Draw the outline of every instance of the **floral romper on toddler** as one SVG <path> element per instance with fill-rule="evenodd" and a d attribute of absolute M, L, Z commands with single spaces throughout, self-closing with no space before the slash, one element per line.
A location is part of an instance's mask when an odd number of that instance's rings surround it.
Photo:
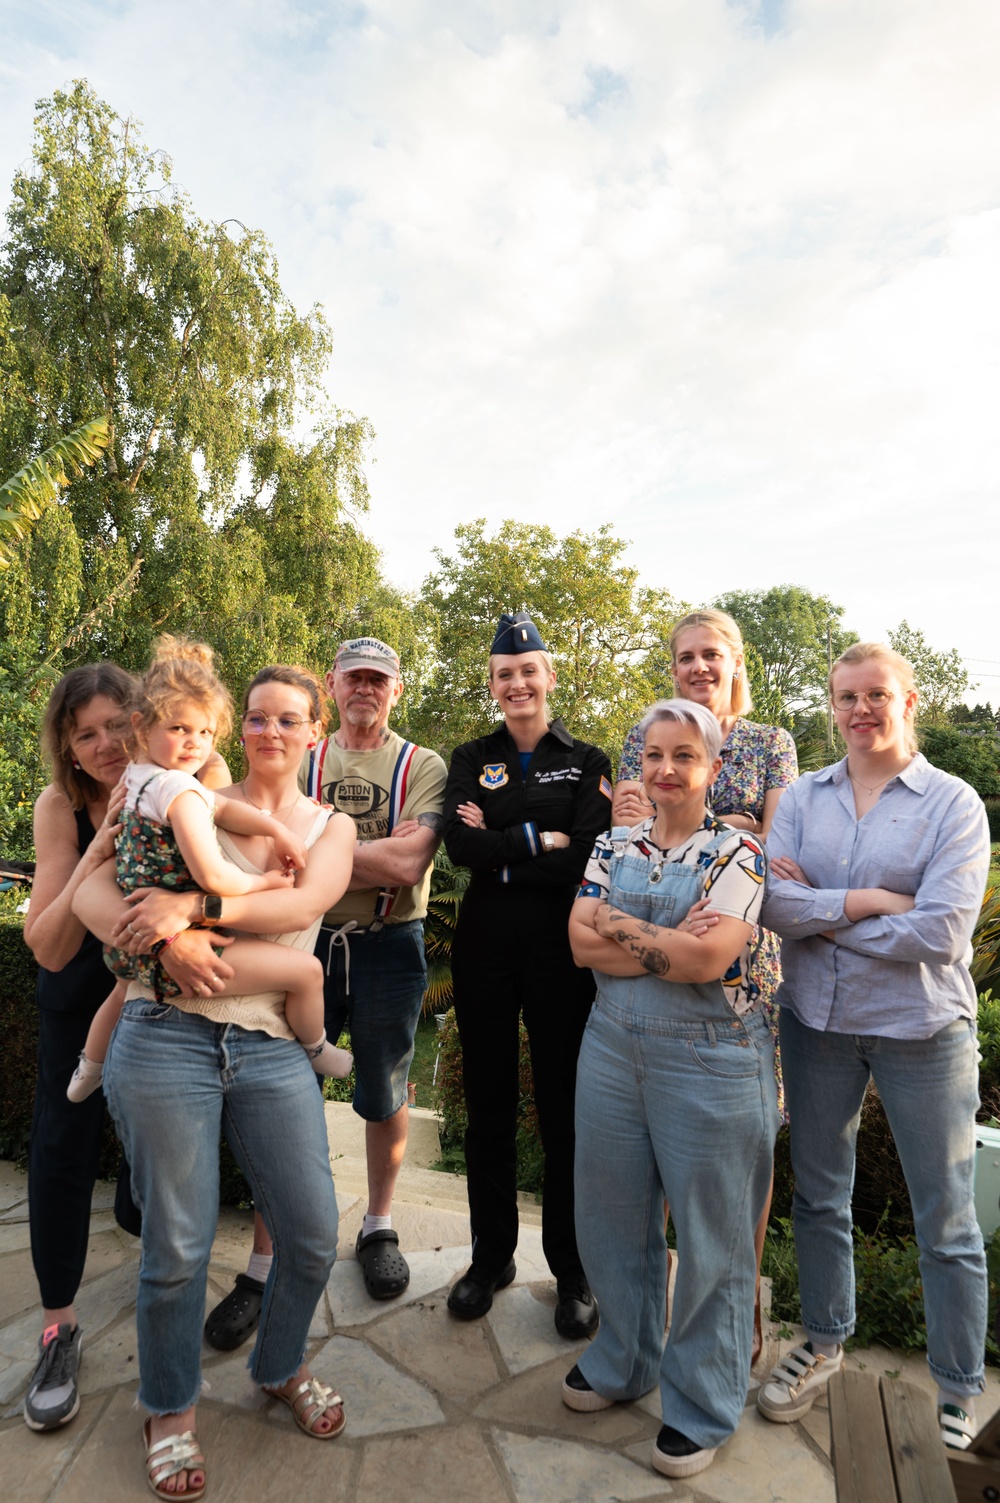
<path fill-rule="evenodd" d="M 116 879 L 123 892 L 130 893 L 141 887 L 163 888 L 180 892 L 200 890 L 181 853 L 171 826 L 138 813 L 141 797 L 156 781 L 169 776 L 173 780 L 182 778 L 205 799 L 211 813 L 214 809 L 211 795 L 194 777 L 154 767 L 134 793 L 130 786 L 128 803 L 122 815 L 122 830 L 117 839 L 116 860 Z M 118 978 L 142 983 L 158 1001 L 179 996 L 182 989 L 152 955 L 133 955 L 118 947 L 104 946 L 105 964 Z M 147 771 L 131 763 L 126 775 L 130 784 L 138 782 L 135 774 Z"/>

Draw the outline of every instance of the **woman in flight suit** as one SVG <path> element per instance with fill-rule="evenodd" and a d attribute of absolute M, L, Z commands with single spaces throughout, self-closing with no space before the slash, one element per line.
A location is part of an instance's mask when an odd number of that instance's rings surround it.
<path fill-rule="evenodd" d="M 501 617 L 488 661 L 490 692 L 505 716 L 495 733 L 464 744 L 453 752 L 445 798 L 444 841 L 451 860 L 472 870 L 472 880 L 461 908 L 452 953 L 455 1008 L 461 1042 L 468 1123 L 465 1143 L 472 1238 L 472 1266 L 451 1291 L 447 1307 L 457 1318 L 474 1319 L 489 1311 L 494 1293 L 514 1280 L 518 1222 L 516 1194 L 516 1122 L 518 1099 L 519 1021 L 522 1017 L 529 1039 L 536 1104 L 544 1153 L 543 1250 L 557 1284 L 556 1330 L 571 1340 L 592 1335 L 599 1314 L 577 1254 L 573 1195 L 575 1062 L 595 991 L 592 973 L 576 968 L 569 946 L 566 923 L 595 838 L 609 824 L 611 791 L 609 759 L 594 746 L 575 740 L 558 719 L 549 723 L 546 700 L 557 676 L 532 619 L 520 613 Z"/>

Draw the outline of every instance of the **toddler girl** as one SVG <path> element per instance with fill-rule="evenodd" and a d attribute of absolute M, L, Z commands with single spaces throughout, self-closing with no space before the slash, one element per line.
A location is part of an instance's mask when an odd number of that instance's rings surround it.
<path fill-rule="evenodd" d="M 117 846 L 117 879 L 124 892 L 156 885 L 180 891 L 199 890 L 222 897 L 294 885 L 294 872 L 305 868 L 304 846 L 274 814 L 233 799 L 218 800 L 195 776 L 212 755 L 216 737 L 228 735 L 232 722 L 232 699 L 212 669 L 213 651 L 203 644 L 167 635 L 158 639 L 154 660 L 139 686 L 132 721 L 131 750 L 133 757 L 124 775 L 126 798 Z M 312 954 L 242 935 L 227 949 L 226 960 L 235 973 L 215 995 L 240 995 L 268 990 L 285 992 L 285 1017 L 318 1074 L 345 1077 L 352 1070 L 352 1055 L 326 1042 L 322 967 Z M 155 958 L 169 940 L 163 940 L 145 957 L 105 946 L 105 961 L 120 981 L 93 1019 L 82 1056 L 67 1091 L 70 1100 L 82 1101 L 100 1085 L 107 1048 L 126 996 L 126 981 L 141 981 L 159 1000 L 180 995 L 181 989 Z M 232 833 L 269 836 L 285 869 L 247 874 L 223 856 L 214 833 L 214 824 Z"/>

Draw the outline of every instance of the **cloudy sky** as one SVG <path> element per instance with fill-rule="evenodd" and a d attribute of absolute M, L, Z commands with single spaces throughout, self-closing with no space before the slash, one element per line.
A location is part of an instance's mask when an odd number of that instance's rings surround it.
<path fill-rule="evenodd" d="M 721 590 L 793 582 L 833 597 L 861 636 L 882 636 L 905 616 L 938 648 L 957 647 L 992 703 L 1000 702 L 996 519 L 1000 411 L 1000 10 L 992 0 L 455 0 L 375 0 L 368 4 L 243 0 L 5 0 L 0 80 L 0 193 L 30 154 L 33 102 L 81 75 L 120 113 L 141 119 L 147 143 L 167 151 L 200 216 L 259 226 L 276 245 L 284 286 L 297 305 L 324 304 L 337 340 L 328 384 L 337 404 L 368 416 L 376 429 L 368 526 L 396 584 L 416 586 L 459 521 L 479 517 L 546 521 L 560 533 L 612 522 L 646 581 L 699 604 Z"/>

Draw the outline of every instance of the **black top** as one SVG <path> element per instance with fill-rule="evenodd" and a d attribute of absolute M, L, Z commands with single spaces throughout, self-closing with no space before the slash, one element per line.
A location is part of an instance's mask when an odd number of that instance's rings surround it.
<path fill-rule="evenodd" d="M 597 835 L 609 828 L 611 817 L 611 769 L 608 757 L 593 745 L 574 739 L 560 721 L 554 721 L 533 752 L 526 775 L 522 776 L 519 752 L 504 724 L 491 735 L 461 745 L 453 752 L 445 794 L 444 841 L 450 860 L 473 870 L 472 892 L 482 888 L 529 890 L 536 901 L 548 896 L 565 900 L 574 898 Z M 475 802 L 484 812 L 486 829 L 466 827 L 456 812 L 459 803 Z M 547 853 L 541 848 L 541 831 L 565 832 L 570 838 L 570 846 Z"/>
<path fill-rule="evenodd" d="M 104 963 L 102 942 L 88 932 L 75 956 L 61 970 L 54 972 L 39 966 L 35 1000 L 39 1008 L 50 1011 L 93 1014 L 110 993 L 116 981 Z M 85 807 L 75 812 L 80 855 L 86 851 L 96 833 Z"/>

